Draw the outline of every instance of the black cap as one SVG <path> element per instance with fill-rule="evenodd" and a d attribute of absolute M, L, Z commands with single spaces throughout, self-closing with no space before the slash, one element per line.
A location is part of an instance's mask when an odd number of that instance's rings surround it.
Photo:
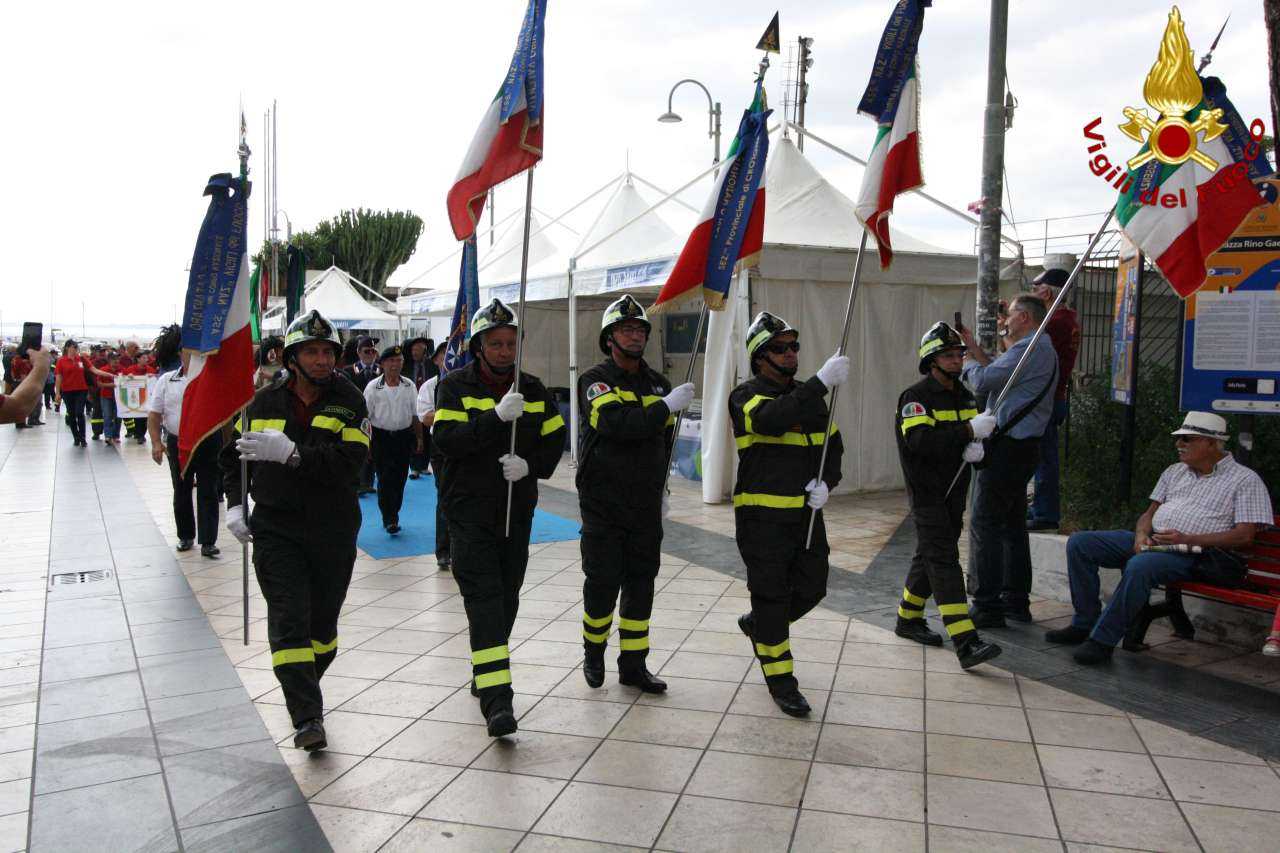
<path fill-rule="evenodd" d="M 403 355 L 403 348 L 399 345 L 391 345 L 381 351 L 378 360 L 379 363 L 388 359 Z"/>
<path fill-rule="evenodd" d="M 1033 284 L 1039 285 L 1043 284 L 1058 288 L 1063 287 L 1069 278 L 1069 274 L 1066 270 L 1054 268 L 1050 268 L 1045 270 L 1033 280 Z"/>
<path fill-rule="evenodd" d="M 379 341 L 378 339 L 367 336 L 359 336 L 356 341 L 357 349 L 363 349 L 369 347 L 374 347 Z"/>

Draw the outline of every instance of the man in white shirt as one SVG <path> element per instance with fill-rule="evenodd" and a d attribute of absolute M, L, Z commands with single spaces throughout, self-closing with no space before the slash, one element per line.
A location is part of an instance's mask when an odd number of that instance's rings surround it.
<path fill-rule="evenodd" d="M 373 431 L 372 454 L 377 480 L 378 503 L 384 527 L 388 534 L 394 535 L 400 531 L 399 517 L 411 454 L 423 451 L 423 426 L 415 415 L 417 396 L 417 387 L 401 375 L 404 362 L 402 348 L 396 344 L 384 349 L 379 356 L 380 375 L 366 384 L 364 394 Z"/>
<path fill-rule="evenodd" d="M 438 568 L 443 571 L 451 571 L 451 556 L 447 521 L 443 509 L 443 503 L 440 497 L 440 478 L 439 474 L 443 464 L 443 456 L 433 444 L 429 449 L 431 467 L 437 495 L 435 514 L 435 552 Z M 435 420 L 435 400 L 436 390 L 443 373 L 447 342 L 442 342 L 437 347 L 432 359 L 437 369 L 436 375 L 429 378 L 419 388 L 417 399 L 416 414 L 425 431 L 429 431 Z"/>
<path fill-rule="evenodd" d="M 173 509 L 179 542 L 176 550 L 183 552 L 190 550 L 198 535 L 202 556 L 213 558 L 221 552 L 216 545 L 219 524 L 218 500 L 221 476 L 218 458 L 221 448 L 221 433 L 215 433 L 200 443 L 190 461 L 185 475 L 180 471 L 178 442 L 182 401 L 187 383 L 186 370 L 189 357 L 185 352 L 182 357 L 182 368 L 166 372 L 156 377 L 149 392 L 147 424 L 153 460 L 159 465 L 167 454 L 173 488 Z M 196 492 L 196 512 L 192 506 L 192 489 Z"/>

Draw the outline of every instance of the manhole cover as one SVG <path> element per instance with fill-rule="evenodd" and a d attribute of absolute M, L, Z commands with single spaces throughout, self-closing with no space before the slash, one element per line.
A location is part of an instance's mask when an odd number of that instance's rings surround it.
<path fill-rule="evenodd" d="M 98 582 L 108 580 L 111 576 L 110 570 L 90 570 L 88 571 L 59 573 L 51 575 L 49 581 L 50 589 L 60 586 L 73 585 Z"/>

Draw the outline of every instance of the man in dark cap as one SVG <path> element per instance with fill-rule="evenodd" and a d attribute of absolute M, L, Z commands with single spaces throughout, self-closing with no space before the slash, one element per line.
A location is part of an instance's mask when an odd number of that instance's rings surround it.
<path fill-rule="evenodd" d="M 349 378 L 362 393 L 370 382 L 379 375 L 377 339 L 366 336 L 359 336 L 356 341 L 356 351 L 357 361 L 343 368 L 342 372 Z M 361 496 L 374 493 L 374 466 L 371 457 L 362 468 L 358 493 Z"/>
<path fill-rule="evenodd" d="M 382 350 L 378 361 L 382 374 L 365 385 L 364 395 L 373 431 L 372 458 L 377 477 L 378 504 L 384 528 L 392 536 L 401 530 L 398 522 L 411 455 L 423 449 L 423 428 L 415 413 L 417 390 L 413 383 L 401 375 L 404 361 L 402 348 L 396 344 Z"/>
<path fill-rule="evenodd" d="M 1058 357 L 1059 377 L 1055 390 L 1052 415 L 1040 444 L 1040 458 L 1035 474 L 1035 496 L 1028 513 L 1027 530 L 1057 529 L 1060 521 L 1058 436 L 1060 427 L 1068 418 L 1070 381 L 1079 349 L 1081 331 L 1077 312 L 1063 304 L 1048 317 L 1045 330 Z M 1033 282 L 1032 293 L 1047 306 L 1051 306 L 1058 292 L 1068 279 L 1067 271 L 1060 269 L 1046 269 Z"/>

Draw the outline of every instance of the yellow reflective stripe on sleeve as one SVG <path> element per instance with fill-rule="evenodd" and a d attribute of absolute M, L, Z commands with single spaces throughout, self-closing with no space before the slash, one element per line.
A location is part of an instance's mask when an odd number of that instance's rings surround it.
<path fill-rule="evenodd" d="M 755 643 L 755 648 L 758 655 L 764 657 L 778 657 L 782 654 L 790 650 L 789 638 L 775 645 L 767 645 L 759 642 Z"/>
<path fill-rule="evenodd" d="M 673 415 L 669 415 L 665 423 L 665 426 L 674 426 L 676 419 L 675 415 L 671 414 Z"/>
<path fill-rule="evenodd" d="M 324 654 L 335 651 L 338 645 L 338 638 L 336 637 L 330 642 L 326 643 L 322 643 L 313 639 L 311 642 L 312 649 L 315 654 Z"/>
<path fill-rule="evenodd" d="M 308 662 L 314 662 L 315 658 L 315 652 L 310 648 L 292 648 L 278 650 L 272 654 L 272 666 L 274 667 L 288 664 Z"/>
<path fill-rule="evenodd" d="M 762 667 L 763 674 L 767 677 L 792 673 L 794 668 L 792 659 L 763 664 Z"/>
<path fill-rule="evenodd" d="M 649 620 L 641 620 L 629 619 L 624 617 L 619 619 L 619 629 L 629 631 L 647 631 L 649 627 Z"/>
<path fill-rule="evenodd" d="M 471 655 L 471 660 L 473 665 L 480 665 L 506 659 L 510 657 L 508 647 L 505 643 L 504 645 L 473 651 Z"/>
<path fill-rule="evenodd" d="M 663 396 L 649 395 L 644 395 L 641 399 L 642 405 L 647 408 L 648 407 L 663 400 Z"/>
<path fill-rule="evenodd" d="M 974 418 L 978 415 L 978 411 L 975 409 L 964 409 L 959 411 L 960 418 L 963 422 Z"/>
<path fill-rule="evenodd" d="M 243 416 L 238 416 L 235 421 L 233 428 L 235 431 L 243 433 L 244 432 L 243 423 Z"/>
<path fill-rule="evenodd" d="M 341 419 L 333 417 L 321 415 L 316 415 L 311 422 L 311 426 L 314 428 L 322 429 L 337 433 L 342 430 L 344 423 Z"/>
<path fill-rule="evenodd" d="M 969 611 L 968 605 L 964 603 L 959 603 L 955 604 L 938 604 L 939 613 L 943 616 L 967 616 Z"/>
<path fill-rule="evenodd" d="M 368 447 L 370 446 L 370 438 L 366 436 L 362 430 L 356 428 L 344 427 L 341 432 L 341 437 L 343 441 L 358 443 Z"/>
<path fill-rule="evenodd" d="M 911 429 L 917 426 L 923 425 L 927 425 L 931 426 L 936 425 L 935 419 L 926 415 L 921 415 L 903 419 L 901 426 L 901 430 L 904 435 Z"/>
<path fill-rule="evenodd" d="M 649 639 L 647 635 L 646 636 L 637 638 L 621 638 L 619 645 L 621 651 L 640 651 L 649 649 Z"/>
<path fill-rule="evenodd" d="M 465 409 L 474 409 L 484 411 L 496 408 L 496 403 L 493 399 L 489 398 L 461 397 L 461 403 Z"/>
<path fill-rule="evenodd" d="M 945 626 L 950 636 L 955 636 L 970 631 L 976 631 L 974 623 L 970 619 L 966 618 L 957 622 L 949 624 Z"/>
<path fill-rule="evenodd" d="M 545 413 L 546 410 L 545 401 L 536 401 L 532 402 L 525 402 L 523 405 L 523 411 L 526 413 Z"/>
<path fill-rule="evenodd" d="M 909 620 L 916 619 L 923 619 L 923 609 L 908 610 L 903 604 L 900 604 L 898 608 L 898 614 L 901 618 Z"/>
<path fill-rule="evenodd" d="M 621 400 L 629 402 L 639 402 L 637 395 L 633 392 L 622 389 L 615 389 L 615 392 Z"/>
<path fill-rule="evenodd" d="M 546 436 L 565 427 L 563 417 L 558 414 L 544 421 L 541 428 L 541 436 Z"/>
<path fill-rule="evenodd" d="M 286 419 L 259 419 L 255 418 L 250 420 L 250 431 L 256 432 L 270 429 L 283 432 L 285 429 Z"/>
<path fill-rule="evenodd" d="M 594 410 L 609 402 L 617 402 L 619 398 L 616 392 L 610 391 L 595 398 L 590 401 L 591 408 Z"/>
<path fill-rule="evenodd" d="M 734 495 L 734 506 L 756 506 L 781 509 L 795 509 L 802 508 L 805 504 L 805 496 L 783 496 L 764 494 L 741 493 Z"/>
<path fill-rule="evenodd" d="M 509 668 L 504 670 L 476 675 L 474 679 L 477 689 L 482 689 L 512 683 L 512 678 Z"/>
<path fill-rule="evenodd" d="M 763 395 L 755 395 L 743 406 L 744 426 L 748 433 L 754 432 L 751 417 L 751 413 L 758 405 L 764 401 L 774 399 L 774 398 Z"/>
<path fill-rule="evenodd" d="M 583 617 L 583 622 L 589 626 L 599 628 L 609 626 L 613 619 L 613 613 L 597 618 L 593 618 L 584 612 Z"/>
<path fill-rule="evenodd" d="M 448 409 L 436 409 L 435 414 L 434 423 L 438 423 L 450 421 L 468 422 L 468 415 L 463 411 Z"/>
<path fill-rule="evenodd" d="M 926 603 L 927 598 L 918 596 L 911 593 L 908 589 L 904 588 L 902 595 L 904 601 L 917 605 L 922 606 Z"/>

